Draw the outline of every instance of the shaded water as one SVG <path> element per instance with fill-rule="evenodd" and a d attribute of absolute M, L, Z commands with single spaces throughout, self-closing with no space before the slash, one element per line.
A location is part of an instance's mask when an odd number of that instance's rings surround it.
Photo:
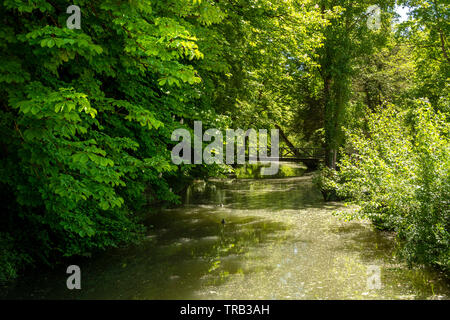
<path fill-rule="evenodd" d="M 411 270 L 393 258 L 393 235 L 373 230 L 369 222 L 343 222 L 331 213 L 337 210 L 352 210 L 339 203 L 324 203 L 319 191 L 315 189 L 309 177 L 294 178 L 258 180 L 223 180 L 196 183 L 187 190 L 184 206 L 151 214 L 146 222 L 150 227 L 148 237 L 143 244 L 132 248 L 115 250 L 91 260 L 80 262 L 82 277 L 82 289 L 70 291 L 66 287 L 65 267 L 48 274 L 23 280 L 7 294 L 7 298 L 45 298 L 118 299 L 448 299 L 450 295 L 450 285 L 444 276 L 435 271 L 419 269 Z M 380 268 L 381 289 L 370 289 L 367 284 L 368 270 L 372 265 Z"/>

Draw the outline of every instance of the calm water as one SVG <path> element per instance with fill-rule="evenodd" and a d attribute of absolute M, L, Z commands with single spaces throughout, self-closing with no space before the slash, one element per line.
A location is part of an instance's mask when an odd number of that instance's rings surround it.
<path fill-rule="evenodd" d="M 393 235 L 373 230 L 369 222 L 344 222 L 332 214 L 337 210 L 352 210 L 338 203 L 324 203 L 319 191 L 315 189 L 309 176 L 296 178 L 253 180 L 233 180 L 202 182 L 196 183 L 187 190 L 184 206 L 151 214 L 146 223 L 150 226 L 148 236 L 143 244 L 133 248 L 114 250 L 90 260 L 79 262 L 82 275 L 82 289 L 70 291 L 66 287 L 65 266 L 46 274 L 25 278 L 8 292 L 7 298 L 27 298 L 134 299 L 448 299 L 450 295 L 450 284 L 439 272 L 420 269 L 410 270 L 393 256 Z M 370 267 L 380 268 L 381 289 L 369 289 L 367 282 Z"/>

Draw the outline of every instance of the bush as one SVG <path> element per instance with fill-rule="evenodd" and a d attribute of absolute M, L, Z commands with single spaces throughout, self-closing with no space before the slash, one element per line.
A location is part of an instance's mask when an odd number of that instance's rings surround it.
<path fill-rule="evenodd" d="M 331 169 L 323 165 L 313 176 L 313 183 L 318 187 L 322 194 L 325 201 L 338 201 L 346 199 L 347 197 L 344 190 L 342 190 L 341 185 L 341 179 L 337 171 Z"/>
<path fill-rule="evenodd" d="M 349 196 L 361 207 L 356 216 L 370 218 L 378 228 L 395 230 L 401 240 L 400 254 L 411 263 L 432 264 L 437 265 L 448 271 L 450 267 L 450 223 L 449 210 L 450 188 L 450 147 L 448 115 L 434 112 L 428 104 L 417 101 L 417 108 L 407 112 L 401 112 L 392 105 L 369 115 L 367 119 L 367 131 L 357 130 L 347 133 L 347 143 L 346 150 L 354 150 L 350 153 L 344 153 L 339 163 L 339 172 L 335 172 L 337 184 L 332 186 L 339 195 Z"/>

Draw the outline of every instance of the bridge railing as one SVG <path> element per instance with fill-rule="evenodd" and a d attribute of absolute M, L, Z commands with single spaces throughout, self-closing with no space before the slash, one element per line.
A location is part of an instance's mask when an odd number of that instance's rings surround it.
<path fill-rule="evenodd" d="M 322 148 L 297 148 L 293 150 L 291 148 L 287 147 L 280 147 L 279 150 L 279 156 L 282 158 L 292 158 L 315 159 L 321 159 L 325 157 L 325 150 Z M 248 149 L 252 151 L 257 154 L 259 154 L 259 148 L 255 147 L 249 147 Z M 270 147 L 268 147 L 268 150 L 270 150 Z"/>
<path fill-rule="evenodd" d="M 294 150 L 290 149 L 292 148 L 283 147 L 281 148 L 280 149 L 280 156 L 282 157 L 303 158 L 307 159 L 311 158 L 312 159 L 319 158 L 323 158 L 325 154 L 324 150 L 321 148 L 297 148 Z"/>

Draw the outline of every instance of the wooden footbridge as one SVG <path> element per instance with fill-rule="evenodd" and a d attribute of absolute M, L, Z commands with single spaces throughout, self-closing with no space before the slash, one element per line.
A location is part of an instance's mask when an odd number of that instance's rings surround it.
<path fill-rule="evenodd" d="M 317 168 L 320 162 L 324 161 L 325 155 L 325 150 L 321 148 L 299 148 L 283 147 L 279 147 L 279 158 L 269 156 L 262 161 L 269 161 L 292 162 L 301 162 L 305 164 L 308 168 L 313 169 Z M 253 157 L 251 158 L 247 157 L 248 160 L 259 160 Z M 268 149 L 270 150 L 270 146 Z"/>

